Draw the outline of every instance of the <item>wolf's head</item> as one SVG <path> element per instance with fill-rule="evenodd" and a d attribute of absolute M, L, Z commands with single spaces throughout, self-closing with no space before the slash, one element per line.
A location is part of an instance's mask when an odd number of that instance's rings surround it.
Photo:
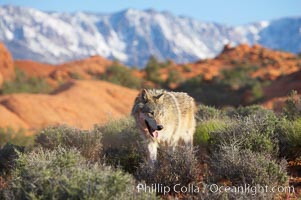
<path fill-rule="evenodd" d="M 164 106 L 163 102 L 165 91 L 161 90 L 151 90 L 143 89 L 139 95 L 136 102 L 136 105 L 133 110 L 133 114 L 138 124 L 139 128 L 145 132 L 145 133 L 153 138 L 157 138 L 159 133 L 164 127 L 162 123 L 164 116 Z"/>

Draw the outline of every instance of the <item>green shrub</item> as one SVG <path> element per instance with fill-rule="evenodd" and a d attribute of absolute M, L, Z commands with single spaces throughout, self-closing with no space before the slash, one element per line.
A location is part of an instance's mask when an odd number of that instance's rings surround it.
<path fill-rule="evenodd" d="M 196 119 L 199 121 L 204 121 L 212 119 L 221 119 L 225 117 L 224 112 L 220 110 L 210 106 L 207 106 L 202 104 L 198 106 L 196 115 Z"/>
<path fill-rule="evenodd" d="M 244 106 L 246 107 L 241 106 L 235 109 L 231 110 L 227 112 L 227 115 L 231 117 L 239 117 L 256 116 L 263 116 L 276 119 L 276 117 L 273 111 L 271 110 L 266 109 L 263 107 L 259 105 L 251 105 L 249 106 Z"/>
<path fill-rule="evenodd" d="M 102 133 L 95 129 L 90 131 L 82 130 L 75 128 L 70 127 L 63 125 L 59 126 L 54 126 L 43 129 L 37 136 L 35 140 L 36 144 L 41 146 L 44 148 L 52 150 L 60 146 L 68 149 L 75 148 L 80 151 L 82 156 L 83 156 L 91 161 L 96 161 L 102 158 Z"/>
<path fill-rule="evenodd" d="M 223 71 L 219 81 L 224 84 L 232 87 L 233 88 L 242 88 L 246 87 L 251 86 L 258 82 L 257 80 L 251 77 L 251 73 L 257 70 L 258 68 L 258 66 L 247 65 L 243 65 L 241 66 L 237 66 L 235 67 L 230 70 L 225 70 Z"/>
<path fill-rule="evenodd" d="M 283 185 L 287 182 L 288 178 L 286 172 L 286 161 L 282 160 L 280 165 L 267 154 L 257 153 L 252 151 L 248 149 L 241 149 L 234 146 L 229 146 L 224 145 L 219 148 L 220 149 L 211 155 L 210 164 L 210 168 L 212 172 L 213 177 L 210 177 L 217 181 L 223 178 L 225 178 L 231 181 L 233 185 L 238 185 L 249 184 L 254 186 L 258 184 L 263 186 L 266 185 L 270 186 L 277 185 Z"/>
<path fill-rule="evenodd" d="M 195 156 L 193 151 L 184 147 L 177 147 L 174 151 L 170 151 L 163 147 L 158 150 L 158 157 L 157 161 L 153 165 L 147 162 L 142 163 L 136 173 L 136 178 L 140 181 L 145 181 L 146 184 L 149 185 L 157 183 L 172 188 L 177 184 L 181 184 L 181 186 L 187 186 L 190 184 L 197 185 L 199 180 L 198 179 L 200 176 L 200 169 L 198 165 L 198 162 Z M 171 194 L 175 191 L 171 191 L 170 190 Z"/>
<path fill-rule="evenodd" d="M 70 149 L 65 149 L 60 147 L 51 151 L 42 149 L 26 154 L 20 154 L 20 156 L 17 160 L 16 167 L 13 171 L 11 181 L 8 188 L 0 191 L 0 195 L 1 199 L 96 199 L 155 199 L 154 194 L 148 193 L 138 193 L 135 189 L 135 182 L 131 175 L 125 173 L 120 170 L 114 170 L 101 164 L 96 163 L 92 164 L 88 162 L 82 157 L 78 151 Z"/>
<path fill-rule="evenodd" d="M 296 120 L 294 121 L 290 121 L 286 119 L 282 119 L 278 125 L 279 142 L 280 150 L 280 155 L 281 157 L 285 157 L 290 160 L 295 159 L 301 156 L 301 119 Z"/>
<path fill-rule="evenodd" d="M 12 170 L 15 164 L 15 161 L 18 156 L 17 152 L 24 152 L 25 148 L 23 147 L 22 147 L 7 143 L 3 148 L 0 148 L 0 175 L 4 175 L 9 174 L 10 170 Z"/>
<path fill-rule="evenodd" d="M 194 144 L 197 145 L 203 145 L 208 144 L 208 142 L 210 138 L 211 133 L 215 131 L 219 131 L 223 129 L 226 125 L 226 121 L 215 119 L 211 119 L 213 120 L 203 121 L 197 124 L 196 129 L 194 136 Z"/>
<path fill-rule="evenodd" d="M 37 77 L 29 77 L 22 71 L 17 68 L 15 68 L 15 72 L 16 76 L 15 80 L 12 81 L 8 81 L 4 82 L 1 91 L 2 94 L 21 93 L 48 93 L 52 90 L 51 86 L 47 83 L 45 79 Z"/>
<path fill-rule="evenodd" d="M 17 131 L 10 127 L 5 128 L 1 128 L 0 126 L 0 147 L 5 145 L 7 143 L 11 143 L 16 145 L 29 146 L 33 144 L 33 136 L 27 136 L 25 135 L 25 131 L 24 129 L 20 129 Z"/>
<path fill-rule="evenodd" d="M 283 115 L 287 117 L 290 120 L 295 120 L 299 118 L 301 118 L 301 111 L 299 107 L 296 105 L 300 104 L 301 106 L 301 97 L 299 100 L 297 97 L 297 91 L 292 90 L 288 98 L 285 103 L 285 105 L 283 109 Z"/>
<path fill-rule="evenodd" d="M 234 105 L 235 106 L 239 105 L 241 101 L 242 92 L 240 90 L 236 90 L 232 89 L 232 87 L 220 81 L 219 80 L 218 78 L 214 78 L 210 81 L 203 80 L 202 74 L 198 76 L 188 79 L 184 82 L 179 85 L 176 90 L 178 91 L 182 91 L 186 92 L 196 99 L 195 100 L 204 104 L 212 106 Z"/>
<path fill-rule="evenodd" d="M 230 181 L 232 186 L 240 187 L 248 184 L 251 187 L 268 187 L 269 189 L 275 186 L 288 186 L 288 177 L 286 171 L 286 166 L 287 164 L 285 160 L 278 162 L 273 159 L 270 155 L 253 152 L 248 149 L 240 149 L 233 146 L 222 146 L 219 151 L 217 151 L 211 154 L 209 164 L 211 172 L 211 176 L 207 178 L 215 183 L 225 179 Z M 275 199 L 275 197 L 279 197 L 279 193 L 266 192 L 262 190 L 257 190 L 257 194 L 252 191 L 244 193 L 238 193 L 240 192 L 233 193 L 229 192 L 213 193 L 206 194 L 208 200 L 209 199 Z M 217 185 L 222 185 L 222 183 Z"/>
<path fill-rule="evenodd" d="M 200 75 L 193 77 L 189 79 L 188 79 L 179 86 L 179 89 L 183 91 L 187 91 L 187 92 L 192 90 L 196 90 L 200 87 L 204 80 L 203 75 Z"/>
<path fill-rule="evenodd" d="M 240 186 L 245 184 L 249 184 L 254 187 L 258 184 L 262 186 L 265 185 L 271 186 L 287 184 L 286 161 L 278 162 L 278 127 L 279 120 L 274 113 L 256 106 L 252 106 L 244 108 L 239 108 L 235 110 L 235 114 L 230 114 L 232 122 L 227 124 L 223 129 L 211 132 L 209 142 L 209 163 L 210 175 L 208 178 L 210 182 L 217 182 L 223 179 L 227 179 L 234 185 Z M 209 199 L 216 199 L 223 198 L 227 199 L 244 198 L 249 199 L 251 194 L 236 194 L 220 193 L 218 194 L 207 194 Z M 268 193 L 263 193 L 259 194 L 255 194 L 257 198 L 270 199 L 274 198 L 276 194 Z"/>
<path fill-rule="evenodd" d="M 69 72 L 69 76 L 73 79 L 78 80 L 82 80 L 83 79 L 81 75 L 79 73 L 75 72 Z"/>
<path fill-rule="evenodd" d="M 251 87 L 251 89 L 252 99 L 248 100 L 251 101 L 247 103 L 252 103 L 257 102 L 263 99 L 264 95 L 263 86 L 262 88 L 262 83 L 258 82 L 253 83 L 250 87 Z"/>
<path fill-rule="evenodd" d="M 141 82 L 138 78 L 133 75 L 131 70 L 128 68 L 117 63 L 112 64 L 114 65 L 108 67 L 105 73 L 99 76 L 100 79 L 103 80 L 107 81 L 120 85 L 131 88 L 138 89 L 141 87 Z"/>
<path fill-rule="evenodd" d="M 239 118 L 233 123 L 229 126 L 225 126 L 224 129 L 212 132 L 210 140 L 210 150 L 214 151 L 222 146 L 235 146 L 240 149 L 248 149 L 255 152 L 262 153 L 270 154 L 276 157 L 278 156 L 278 142 L 277 138 L 276 131 L 277 118 L 270 117 L 268 114 L 267 116 L 261 115 L 254 115 L 243 118 Z"/>
<path fill-rule="evenodd" d="M 238 66 L 228 70 L 224 70 L 219 76 L 214 77 L 210 80 L 203 80 L 202 75 L 195 77 L 191 78 L 180 84 L 177 90 L 180 91 L 184 91 L 188 93 L 196 99 L 196 101 L 203 103 L 207 105 L 216 106 L 222 106 L 226 105 L 237 106 L 241 104 L 244 100 L 243 96 L 246 92 L 250 92 L 252 94 L 252 98 L 246 103 L 253 103 L 258 101 L 262 99 L 263 95 L 262 87 L 266 84 L 262 81 L 251 77 L 251 73 L 258 68 L 255 66 L 244 64 L 246 65 Z"/>
<path fill-rule="evenodd" d="M 112 121 L 103 126 L 96 127 L 96 130 L 102 133 L 103 135 L 102 141 L 103 145 L 103 153 L 105 157 L 106 163 L 115 166 L 119 166 L 126 171 L 131 173 L 135 172 L 140 163 L 142 162 L 145 155 L 144 149 L 142 147 L 140 133 L 136 126 L 133 118 L 129 117 L 130 118 L 119 119 L 121 120 Z"/>

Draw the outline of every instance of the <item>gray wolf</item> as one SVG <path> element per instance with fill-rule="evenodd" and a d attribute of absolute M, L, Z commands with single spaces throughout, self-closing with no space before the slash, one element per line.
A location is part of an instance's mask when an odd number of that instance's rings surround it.
<path fill-rule="evenodd" d="M 194 99 L 185 93 L 179 92 L 168 92 L 164 90 L 150 89 L 143 89 L 135 100 L 132 110 L 132 114 L 140 131 L 145 144 L 145 146 L 148 151 L 148 160 L 154 163 L 157 159 L 157 149 L 162 145 L 174 148 L 179 145 L 184 145 L 192 149 L 193 145 L 193 135 L 195 131 L 195 104 Z"/>

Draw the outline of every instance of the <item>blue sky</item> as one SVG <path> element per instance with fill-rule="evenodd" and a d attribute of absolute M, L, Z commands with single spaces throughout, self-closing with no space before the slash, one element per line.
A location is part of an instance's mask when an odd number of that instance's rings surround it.
<path fill-rule="evenodd" d="M 212 22 L 225 23 L 229 25 L 239 25 L 257 21 L 275 19 L 288 16 L 301 16 L 301 0 L 253 0 L 249 1 L 239 0 L 171 0 L 94 0 L 0 0 L 0 5 L 17 5 L 36 8 L 45 11 L 62 11 L 66 12 L 83 11 L 88 11 L 105 13 L 109 13 L 119 11 L 128 8 L 143 9 L 147 9 L 151 8 L 160 11 L 168 11 L 176 15 L 181 15 L 191 17 L 199 20 Z"/>

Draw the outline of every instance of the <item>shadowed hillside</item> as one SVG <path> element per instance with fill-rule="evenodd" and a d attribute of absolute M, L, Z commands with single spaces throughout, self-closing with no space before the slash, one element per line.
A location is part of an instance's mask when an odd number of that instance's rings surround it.
<path fill-rule="evenodd" d="M 272 82 L 270 85 L 263 89 L 267 100 L 265 101 L 263 105 L 270 109 L 271 109 L 275 110 L 279 112 L 283 107 L 287 99 L 287 94 L 288 94 L 292 91 L 296 91 L 297 95 L 298 93 L 301 98 L 301 70 L 286 76 L 281 77 Z"/>
<path fill-rule="evenodd" d="M 267 99 L 270 99 L 276 97 L 283 97 L 287 95 L 290 91 L 295 90 L 300 94 L 301 92 L 301 70 L 298 71 L 293 73 L 285 76 L 280 77 L 276 80 L 271 83 L 270 85 L 265 88 L 265 95 Z"/>

